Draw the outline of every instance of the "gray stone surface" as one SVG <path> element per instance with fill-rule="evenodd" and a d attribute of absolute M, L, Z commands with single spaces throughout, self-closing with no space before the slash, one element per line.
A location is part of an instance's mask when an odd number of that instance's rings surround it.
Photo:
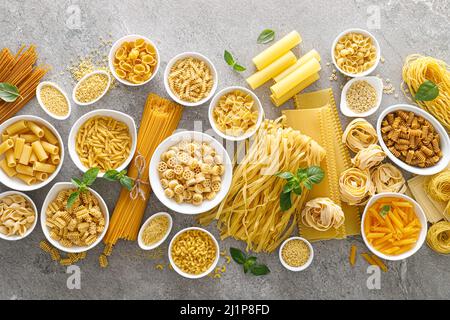
<path fill-rule="evenodd" d="M 99 37 L 116 39 L 130 33 L 144 34 L 154 40 L 160 51 L 162 61 L 159 73 L 151 83 L 139 88 L 119 86 L 92 107 L 75 107 L 68 121 L 59 122 L 48 117 L 39 107 L 36 100 L 31 101 L 20 113 L 38 115 L 52 122 L 66 141 L 71 125 L 80 115 L 97 108 L 109 108 L 129 113 L 139 123 L 146 95 L 151 91 L 166 96 L 163 84 L 162 71 L 170 58 L 183 51 L 199 51 L 208 56 L 216 66 L 220 77 L 219 89 L 232 85 L 245 85 L 244 77 L 252 73 L 251 58 L 266 46 L 255 44 L 259 32 L 266 28 L 275 29 L 278 37 L 296 28 L 302 35 L 301 53 L 316 47 L 323 57 L 321 79 L 308 90 L 332 86 L 338 102 L 344 78 L 340 77 L 338 82 L 330 82 L 328 77 L 333 67 L 327 67 L 331 43 L 339 32 L 350 27 L 367 27 L 369 6 L 377 5 L 381 15 L 380 28 L 372 31 L 380 42 L 382 53 L 386 60 L 375 72 L 392 81 L 400 95 L 397 99 L 392 95 L 383 97 L 382 108 L 398 102 L 408 102 L 399 91 L 402 62 L 407 54 L 419 52 L 449 60 L 449 5 L 447 0 L 411 1 L 392 0 L 386 1 L 307 1 L 301 0 L 279 1 L 120 1 L 36 1 L 1 0 L 0 7 L 1 46 L 16 50 L 21 43 L 37 43 L 41 61 L 53 65 L 53 70 L 47 78 L 57 81 L 69 93 L 74 85 L 65 69 L 69 62 L 99 46 Z M 139 250 L 136 243 L 122 241 L 116 246 L 108 270 L 99 269 L 97 258 L 101 250 L 100 246 L 92 250 L 85 261 L 79 263 L 82 273 L 80 290 L 68 290 L 66 269 L 54 263 L 37 246 L 44 237 L 39 224 L 33 234 L 21 242 L 0 241 L 0 299 L 78 299 L 82 298 L 93 299 L 115 298 L 120 299 L 210 299 L 214 298 L 281 299 L 349 299 L 354 298 L 381 299 L 450 298 L 450 279 L 449 258 L 435 254 L 425 246 L 415 255 L 406 261 L 389 264 L 389 272 L 381 275 L 381 290 L 369 290 L 366 285 L 366 263 L 359 258 L 355 267 L 351 268 L 347 262 L 350 245 L 355 244 L 363 251 L 364 246 L 360 237 L 339 241 L 327 241 L 315 243 L 315 260 L 307 271 L 300 273 L 287 272 L 279 262 L 277 253 L 258 255 L 259 260 L 268 264 L 272 271 L 270 275 L 258 278 L 243 274 L 239 267 L 232 263 L 221 279 L 187 280 L 168 270 L 155 270 L 155 263 L 167 263 L 167 258 L 157 261 L 151 259 Z M 193 120 L 202 120 L 203 128 L 208 129 L 207 105 L 185 109 L 180 128 L 193 129 Z M 120 190 L 101 180 L 94 187 L 105 199 L 111 211 Z M 235 73 L 223 62 L 223 49 L 229 49 L 248 70 L 242 74 Z M 267 85 L 255 91 L 263 102 L 266 114 L 270 119 L 280 115 L 280 109 L 274 108 L 269 101 L 269 90 Z M 67 154 L 61 172 L 54 182 L 67 180 L 80 174 Z M 196 224 L 193 218 L 174 214 L 174 231 Z M 40 208 L 51 185 L 29 194 Z M 79 7 L 81 15 L 81 28 L 73 29 L 69 15 Z M 146 216 L 165 209 L 152 195 Z M 228 249 L 232 245 L 244 248 L 244 244 L 229 239 L 221 242 L 221 246 Z M 214 225 L 207 228 L 217 234 Z M 289 102 L 284 108 L 293 108 Z M 0 186 L 0 192 L 7 189 Z M 375 121 L 376 114 L 370 120 Z"/>

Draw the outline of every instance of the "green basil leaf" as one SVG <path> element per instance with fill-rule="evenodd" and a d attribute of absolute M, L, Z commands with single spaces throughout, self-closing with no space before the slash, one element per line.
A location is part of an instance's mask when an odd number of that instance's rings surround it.
<path fill-rule="evenodd" d="M 119 178 L 119 172 L 116 170 L 109 170 L 107 171 L 106 171 L 103 177 L 104 178 L 109 181 L 117 181 Z"/>
<path fill-rule="evenodd" d="M 228 65 L 233 66 L 235 65 L 235 61 L 231 53 L 226 50 L 224 52 L 224 59 Z"/>
<path fill-rule="evenodd" d="M 431 101 L 435 99 L 439 94 L 439 88 L 436 84 L 429 80 L 425 80 L 420 86 L 417 92 L 416 91 L 415 99 L 421 101 Z"/>
<path fill-rule="evenodd" d="M 236 71 L 241 72 L 245 71 L 246 69 L 245 67 L 240 65 L 236 63 L 236 64 L 233 65 L 233 69 Z"/>
<path fill-rule="evenodd" d="M 75 191 L 77 192 L 73 192 L 68 198 L 66 206 L 67 208 L 71 208 L 74 203 L 77 199 L 79 197 L 80 191 Z"/>
<path fill-rule="evenodd" d="M 293 191 L 295 194 L 300 196 L 302 194 L 302 190 L 301 186 L 296 186 L 293 190 Z"/>
<path fill-rule="evenodd" d="M 291 198 L 291 192 L 287 193 L 281 193 L 280 196 L 280 208 L 282 211 L 286 211 L 290 209 L 292 205 Z"/>
<path fill-rule="evenodd" d="M 82 182 L 77 178 L 72 178 L 71 180 L 72 184 L 73 184 L 77 187 L 79 188 L 82 184 Z"/>
<path fill-rule="evenodd" d="M 269 29 L 266 29 L 261 32 L 257 39 L 257 43 L 261 44 L 265 44 L 274 40 L 275 36 L 275 32 L 273 30 Z"/>
<path fill-rule="evenodd" d="M 244 268 L 244 273 L 248 273 L 249 269 L 250 271 L 252 267 L 256 262 L 257 258 L 255 257 L 248 257 L 243 266 Z"/>
<path fill-rule="evenodd" d="M 266 274 L 270 273 L 270 270 L 266 265 L 262 264 L 256 264 L 252 266 L 250 271 L 253 275 L 258 276 L 266 275 Z"/>
<path fill-rule="evenodd" d="M 304 180 L 307 176 L 307 170 L 304 168 L 299 168 L 297 171 L 296 175 L 297 177 L 300 181 Z"/>
<path fill-rule="evenodd" d="M 1 99 L 6 102 L 14 102 L 20 95 L 18 88 L 14 85 L 4 82 L 6 83 L 0 83 L 0 99 Z"/>
<path fill-rule="evenodd" d="M 385 205 L 380 209 L 379 213 L 383 218 L 388 214 L 391 209 L 391 206 L 389 205 Z"/>
<path fill-rule="evenodd" d="M 230 247 L 230 254 L 234 261 L 239 264 L 242 265 L 246 262 L 247 258 L 246 254 L 240 250 L 236 248 Z"/>
<path fill-rule="evenodd" d="M 294 183 L 290 182 L 288 182 L 288 183 L 284 185 L 283 190 L 282 192 L 285 193 L 289 193 L 294 189 L 295 185 Z"/>
<path fill-rule="evenodd" d="M 320 183 L 323 179 L 325 174 L 321 167 L 315 166 L 310 166 L 306 171 L 308 179 L 311 183 L 316 184 Z"/>
<path fill-rule="evenodd" d="M 84 173 L 83 178 L 83 183 L 87 186 L 88 186 L 92 185 L 95 181 L 100 170 L 99 169 L 99 168 L 94 167 L 96 168 L 91 168 Z"/>
<path fill-rule="evenodd" d="M 119 181 L 122 186 L 126 188 L 126 189 L 130 191 L 133 187 L 134 185 L 134 181 L 130 178 L 127 176 L 122 176 Z"/>
<path fill-rule="evenodd" d="M 290 172 L 278 172 L 280 173 L 276 173 L 275 176 L 276 176 L 283 179 L 288 180 L 292 178 L 293 176 L 294 175 Z"/>

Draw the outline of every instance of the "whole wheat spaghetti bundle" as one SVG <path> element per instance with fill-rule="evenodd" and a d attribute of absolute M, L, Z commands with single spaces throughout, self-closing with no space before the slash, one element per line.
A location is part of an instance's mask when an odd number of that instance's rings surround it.
<path fill-rule="evenodd" d="M 25 50 L 25 46 L 21 47 L 16 55 L 12 54 L 9 49 L 3 48 L 0 52 L 0 82 L 6 82 L 14 85 L 18 88 L 20 96 L 16 101 L 8 103 L 0 100 L 0 124 L 15 114 L 29 102 L 35 95 L 36 89 L 40 81 L 50 68 L 46 66 L 34 66 L 38 58 L 34 45 Z"/>
<path fill-rule="evenodd" d="M 219 207 L 199 216 L 199 222 L 204 225 L 217 219 L 222 239 L 230 236 L 247 243 L 247 249 L 257 252 L 263 251 L 272 252 L 291 234 L 296 223 L 297 214 L 302 208 L 308 193 L 305 188 L 300 196 L 292 196 L 292 206 L 289 210 L 282 212 L 280 208 L 280 194 L 286 181 L 274 176 L 278 172 L 285 171 L 296 172 L 298 168 L 303 168 L 319 164 L 325 155 L 324 149 L 311 138 L 283 125 L 283 117 L 274 121 L 268 120 L 264 121 L 242 162 L 235 167 L 231 188 Z"/>

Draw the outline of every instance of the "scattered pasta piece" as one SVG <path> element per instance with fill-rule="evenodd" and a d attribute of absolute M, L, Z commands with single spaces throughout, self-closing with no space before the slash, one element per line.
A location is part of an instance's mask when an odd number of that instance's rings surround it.
<path fill-rule="evenodd" d="M 108 260 L 108 258 L 104 255 L 103 254 L 99 256 L 99 264 L 101 268 L 107 268 L 109 263 Z"/>
<path fill-rule="evenodd" d="M 355 245 L 352 245 L 350 251 L 349 261 L 351 266 L 353 267 L 354 266 L 356 262 L 356 258 L 357 248 Z"/>

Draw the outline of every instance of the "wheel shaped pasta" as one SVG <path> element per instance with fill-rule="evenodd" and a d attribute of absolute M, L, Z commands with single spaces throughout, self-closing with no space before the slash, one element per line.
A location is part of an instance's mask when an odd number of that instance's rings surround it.
<path fill-rule="evenodd" d="M 319 231 L 325 231 L 331 228 L 335 228 L 336 229 L 342 226 L 345 220 L 345 216 L 343 211 L 341 207 L 328 198 L 316 198 L 306 203 L 305 207 L 301 213 L 301 217 L 302 221 L 305 225 L 313 228 Z"/>
<path fill-rule="evenodd" d="M 399 169 L 389 163 L 384 163 L 373 169 L 371 176 L 373 182 L 376 188 L 377 193 L 389 192 L 398 193 L 405 193 L 406 189 L 405 179 Z"/>
<path fill-rule="evenodd" d="M 343 134 L 342 141 L 351 150 L 356 153 L 372 144 L 376 144 L 378 140 L 376 131 L 372 125 L 364 119 L 358 118 L 352 121 L 346 128 Z"/>
<path fill-rule="evenodd" d="M 370 169 L 376 166 L 382 162 L 386 157 L 386 155 L 382 149 L 379 145 L 372 144 L 366 148 L 360 150 L 352 160 L 353 165 L 361 170 Z"/>
<path fill-rule="evenodd" d="M 372 183 L 369 170 L 361 170 L 357 168 L 351 168 L 344 171 L 341 175 L 339 181 L 340 191 L 341 195 L 341 199 L 345 202 L 351 205 L 362 205 L 366 204 L 368 200 L 371 196 L 375 194 L 375 185 Z"/>

